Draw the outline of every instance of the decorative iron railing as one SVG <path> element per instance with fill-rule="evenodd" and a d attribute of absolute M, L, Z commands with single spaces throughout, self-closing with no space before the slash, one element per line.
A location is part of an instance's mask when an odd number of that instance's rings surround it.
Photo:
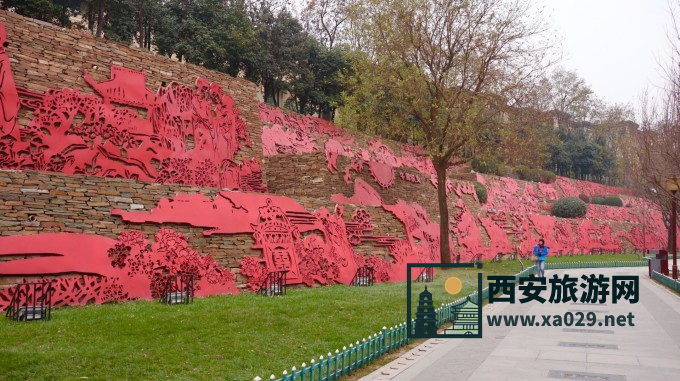
<path fill-rule="evenodd" d="M 160 299 L 161 302 L 167 304 L 186 304 L 193 303 L 194 293 L 194 274 L 176 274 L 178 275 L 170 276 L 167 278 L 165 286 L 161 294 Z"/>
<path fill-rule="evenodd" d="M 268 273 L 263 282 L 259 290 L 259 294 L 265 296 L 281 296 L 286 295 L 287 288 L 286 275 L 288 272 L 288 270 L 283 270 L 281 271 L 275 271 Z"/>
<path fill-rule="evenodd" d="M 373 286 L 374 282 L 374 268 L 368 265 L 364 265 L 358 269 L 350 285 L 353 286 L 357 286 L 364 287 Z"/>
<path fill-rule="evenodd" d="M 434 268 L 432 267 L 427 267 L 423 269 L 423 270 L 415 281 L 418 282 L 433 282 L 434 280 Z"/>
<path fill-rule="evenodd" d="M 51 320 L 52 296 L 54 289 L 49 281 L 43 281 L 39 282 L 23 283 L 17 285 L 12 296 L 10 303 L 6 311 L 6 316 L 11 319 L 18 321 L 47 320 Z"/>

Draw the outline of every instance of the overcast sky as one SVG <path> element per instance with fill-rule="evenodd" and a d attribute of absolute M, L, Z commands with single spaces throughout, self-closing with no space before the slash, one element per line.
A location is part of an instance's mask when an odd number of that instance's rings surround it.
<path fill-rule="evenodd" d="M 609 103 L 627 103 L 637 110 L 640 96 L 648 87 L 652 95 L 663 83 L 659 63 L 667 59 L 669 52 L 666 30 L 670 27 L 671 21 L 667 0 L 536 0 L 537 5 L 544 7 L 545 13 L 550 16 L 551 24 L 562 43 L 563 60 L 560 65 L 566 69 L 576 71 L 591 87 L 597 96 Z"/>

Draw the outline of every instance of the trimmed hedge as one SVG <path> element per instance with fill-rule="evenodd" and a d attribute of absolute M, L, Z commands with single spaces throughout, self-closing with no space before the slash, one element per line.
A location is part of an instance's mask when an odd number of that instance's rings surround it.
<path fill-rule="evenodd" d="M 590 197 L 584 194 L 579 194 L 578 198 L 587 203 L 590 203 L 591 201 Z"/>
<path fill-rule="evenodd" d="M 600 196 L 594 196 L 592 197 L 591 198 L 590 203 L 593 204 L 604 205 L 604 197 Z"/>
<path fill-rule="evenodd" d="M 480 204 L 485 204 L 487 201 L 488 197 L 487 190 L 484 185 L 478 182 L 474 182 L 474 187 Z"/>
<path fill-rule="evenodd" d="M 598 196 L 592 197 L 591 202 L 593 204 L 605 205 L 610 206 L 621 207 L 623 206 L 623 202 L 621 198 L 617 196 L 613 195 L 608 195 L 606 196 Z"/>
<path fill-rule="evenodd" d="M 554 182 L 556 179 L 556 175 L 550 171 L 537 168 L 530 168 L 524 165 L 520 165 L 513 168 L 514 174 L 521 180 L 537 182 L 550 183 Z"/>
<path fill-rule="evenodd" d="M 564 218 L 576 218 L 585 216 L 587 212 L 587 204 L 582 200 L 578 198 L 574 197 L 559 198 L 553 205 L 550 213 L 554 216 Z"/>
<path fill-rule="evenodd" d="M 492 174 L 498 176 L 506 176 L 506 169 L 504 165 L 494 158 L 485 159 L 479 158 L 474 158 L 471 162 L 471 166 L 474 171 L 481 173 L 488 174 Z"/>

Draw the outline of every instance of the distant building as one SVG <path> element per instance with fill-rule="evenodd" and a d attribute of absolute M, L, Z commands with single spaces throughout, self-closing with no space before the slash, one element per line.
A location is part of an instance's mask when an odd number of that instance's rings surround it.
<path fill-rule="evenodd" d="M 479 313 L 478 305 L 469 300 L 461 309 L 453 320 L 452 319 L 453 324 L 451 329 L 446 329 L 444 334 L 469 335 L 478 335 Z"/>
<path fill-rule="evenodd" d="M 419 297 L 419 303 L 417 310 L 415 324 L 415 335 L 435 335 L 437 332 L 437 322 L 435 309 L 433 305 L 432 294 L 427 291 L 427 285 Z"/>

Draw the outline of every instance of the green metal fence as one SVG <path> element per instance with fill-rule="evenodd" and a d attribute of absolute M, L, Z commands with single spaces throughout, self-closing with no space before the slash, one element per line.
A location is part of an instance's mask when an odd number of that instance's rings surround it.
<path fill-rule="evenodd" d="M 677 292 L 680 292 L 680 282 L 662 274 L 656 271 L 653 271 L 652 277 L 659 282 Z"/>
<path fill-rule="evenodd" d="M 546 264 L 546 269 L 561 269 L 584 268 L 599 268 L 622 267 L 638 267 L 647 266 L 647 260 L 640 260 L 638 261 L 617 261 L 589 262 L 558 262 L 554 263 L 548 262 Z"/>
<path fill-rule="evenodd" d="M 274 375 L 270 376 L 269 380 L 280 381 L 327 381 L 336 380 L 343 376 L 348 375 L 381 356 L 405 345 L 411 341 L 407 336 L 407 324 L 403 323 L 394 327 L 383 327 L 381 331 L 332 353 L 321 355 L 318 359 L 312 359 L 309 364 L 303 363 L 300 369 L 293 367 L 291 372 L 285 371 L 279 379 Z M 627 267 L 648 266 L 645 260 L 639 261 L 589 262 L 548 263 L 546 269 L 588 268 L 607 267 Z M 477 301 L 477 293 L 475 292 L 465 297 L 444 305 L 437 309 L 437 323 L 440 327 L 445 323 L 451 320 L 468 300 Z M 535 272 L 535 266 L 532 266 L 515 275 L 515 282 L 518 282 L 520 277 L 526 277 Z M 489 296 L 489 288 L 487 287 L 482 290 L 482 300 L 487 300 Z M 255 377 L 253 381 L 261 381 L 261 377 Z"/>

